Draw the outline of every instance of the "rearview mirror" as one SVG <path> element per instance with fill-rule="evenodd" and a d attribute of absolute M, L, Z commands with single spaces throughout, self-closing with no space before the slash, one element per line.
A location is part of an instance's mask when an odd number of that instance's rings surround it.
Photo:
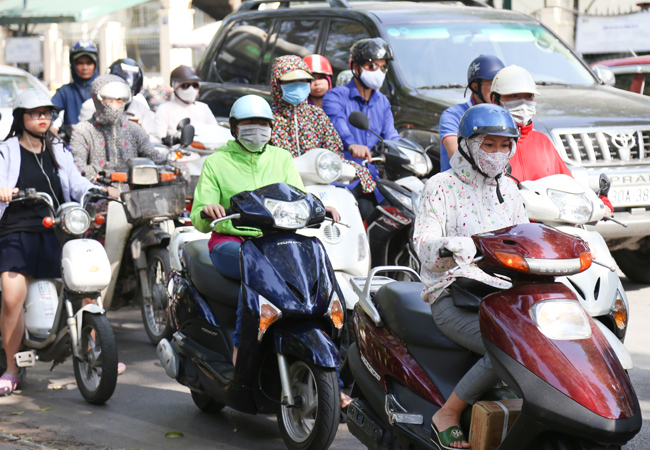
<path fill-rule="evenodd" d="M 190 124 L 190 118 L 185 118 L 178 122 L 177 129 L 179 131 L 183 130 L 185 126 Z"/>
<path fill-rule="evenodd" d="M 190 145 L 194 140 L 195 130 L 193 126 L 188 123 L 182 129 L 179 143 L 181 147 L 186 147 Z"/>
<path fill-rule="evenodd" d="M 611 186 L 611 182 L 609 178 L 605 173 L 601 173 L 599 177 L 599 188 L 596 195 L 600 196 L 602 195 L 607 196 Z"/>
<path fill-rule="evenodd" d="M 612 70 L 608 66 L 602 65 L 596 65 L 592 68 L 596 74 L 605 85 L 614 86 L 615 82 L 615 76 Z"/>
<path fill-rule="evenodd" d="M 350 124 L 356 128 L 363 130 L 368 130 L 369 126 L 369 120 L 367 116 L 363 112 L 359 111 L 353 111 L 349 116 L 348 120 Z"/>

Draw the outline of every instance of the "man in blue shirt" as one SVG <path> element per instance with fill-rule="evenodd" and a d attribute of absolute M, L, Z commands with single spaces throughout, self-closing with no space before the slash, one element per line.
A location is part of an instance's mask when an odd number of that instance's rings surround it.
<path fill-rule="evenodd" d="M 458 140 L 457 136 L 460 120 L 464 113 L 472 106 L 483 103 L 489 103 L 490 93 L 492 81 L 498 71 L 505 67 L 499 58 L 491 55 L 481 55 L 473 60 L 468 69 L 468 88 L 472 91 L 469 101 L 450 107 L 443 112 L 440 119 L 439 128 L 439 132 L 441 140 L 441 150 L 440 152 L 441 172 L 450 169 L 450 159 L 453 154 L 458 148 Z"/>
<path fill-rule="evenodd" d="M 354 111 L 362 111 L 369 119 L 369 128 L 377 133 L 384 139 L 394 140 L 401 139 L 395 127 L 389 100 L 379 90 L 383 84 L 388 68 L 387 62 L 393 59 L 393 51 L 389 44 L 381 38 L 363 39 L 355 43 L 350 50 L 350 65 L 354 78 L 348 83 L 330 90 L 324 97 L 322 106 L 338 133 L 343 143 L 345 158 L 361 164 L 364 160 L 371 161 L 371 149 L 380 140 L 373 133 L 355 128 L 348 123 L 349 114 Z M 359 189 L 355 189 L 360 181 L 364 195 L 373 191 L 375 186 L 371 179 L 361 178 L 348 185 L 359 198 Z M 378 179 L 378 171 L 372 164 L 367 164 L 372 179 Z M 380 202 L 384 199 L 379 192 L 375 191 L 376 201 Z"/>

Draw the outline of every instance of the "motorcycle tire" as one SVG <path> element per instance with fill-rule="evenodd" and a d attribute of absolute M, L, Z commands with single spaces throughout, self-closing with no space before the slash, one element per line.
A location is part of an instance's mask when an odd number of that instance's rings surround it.
<path fill-rule="evenodd" d="M 211 398 L 207 395 L 193 391 L 191 391 L 192 400 L 199 409 L 204 412 L 211 414 L 221 411 L 225 406 L 216 402 Z"/>
<path fill-rule="evenodd" d="M 110 399 L 116 387 L 117 377 L 118 354 L 116 340 L 112 329 L 105 315 L 93 314 L 84 311 L 81 332 L 79 336 L 81 352 L 80 357 L 73 357 L 74 372 L 78 387 L 85 400 L 89 403 L 97 405 L 103 404 Z"/>
<path fill-rule="evenodd" d="M 637 250 L 622 249 L 611 253 L 622 272 L 633 282 L 644 284 L 650 284 L 650 253 L 641 249 Z"/>
<path fill-rule="evenodd" d="M 339 373 L 340 377 L 343 382 L 344 387 L 350 386 L 354 380 L 354 377 L 351 370 L 348 355 L 349 346 L 354 342 L 353 313 L 348 310 L 339 348 L 339 354 L 342 362 L 339 368 Z"/>
<path fill-rule="evenodd" d="M 169 300 L 167 292 L 167 276 L 171 270 L 170 263 L 169 252 L 167 248 L 155 247 L 147 250 L 147 278 L 152 295 L 152 301 L 149 305 L 146 300 L 142 297 L 141 306 L 141 312 L 145 330 L 151 342 L 156 346 L 163 338 L 170 339 L 173 333 L 168 308 L 169 304 Z"/>
<path fill-rule="evenodd" d="M 292 407 L 281 405 L 277 414 L 277 418 L 282 437 L 289 450 L 325 450 L 330 446 L 337 432 L 340 418 L 340 392 L 337 374 L 334 369 L 319 367 L 304 361 L 294 361 L 289 368 L 289 376 L 292 394 L 297 401 L 296 405 Z"/>

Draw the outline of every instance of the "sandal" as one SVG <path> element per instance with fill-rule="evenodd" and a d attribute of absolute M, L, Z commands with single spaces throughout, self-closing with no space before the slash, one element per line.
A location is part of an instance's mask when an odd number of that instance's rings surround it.
<path fill-rule="evenodd" d="M 10 374 L 6 372 L 0 377 L 0 396 L 4 396 L 9 394 L 16 390 L 22 379 L 25 373 L 24 368 L 21 368 L 18 374 Z"/>
<path fill-rule="evenodd" d="M 455 450 L 463 447 L 451 447 L 450 444 L 457 442 L 468 442 L 462 430 L 459 426 L 452 426 L 441 432 L 437 430 L 436 426 L 432 423 L 431 426 L 432 427 L 430 440 L 441 450 Z"/>

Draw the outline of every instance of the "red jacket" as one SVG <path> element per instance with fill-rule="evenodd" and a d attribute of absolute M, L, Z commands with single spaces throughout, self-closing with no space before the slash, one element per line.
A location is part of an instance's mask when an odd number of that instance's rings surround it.
<path fill-rule="evenodd" d="M 549 138 L 544 134 L 533 129 L 532 121 L 530 124 L 520 127 L 521 136 L 517 144 L 516 153 L 510 160 L 510 164 L 512 168 L 512 176 L 521 182 L 529 180 L 537 180 L 549 176 L 559 174 L 572 175 Z"/>

